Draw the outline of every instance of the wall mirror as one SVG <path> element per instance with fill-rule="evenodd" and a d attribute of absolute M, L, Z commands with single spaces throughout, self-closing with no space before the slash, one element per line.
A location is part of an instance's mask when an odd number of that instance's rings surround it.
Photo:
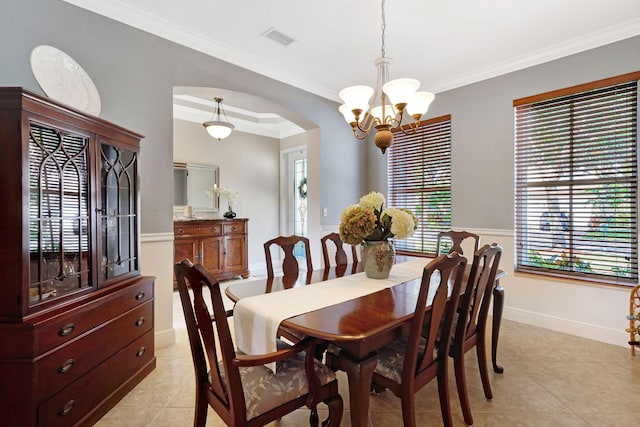
<path fill-rule="evenodd" d="M 178 214 L 184 214 L 184 206 L 191 206 L 195 216 L 198 213 L 217 212 L 219 209 L 218 197 L 212 190 L 219 185 L 219 166 L 209 165 L 185 163 L 174 163 L 174 212 Z"/>

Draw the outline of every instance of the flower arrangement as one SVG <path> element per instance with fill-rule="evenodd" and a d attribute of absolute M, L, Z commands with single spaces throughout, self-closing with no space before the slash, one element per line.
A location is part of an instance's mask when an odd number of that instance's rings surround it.
<path fill-rule="evenodd" d="M 365 241 L 382 241 L 390 238 L 405 239 L 413 235 L 418 226 L 417 219 L 410 210 L 399 208 L 384 208 L 386 201 L 383 195 L 378 192 L 371 192 L 360 198 L 359 204 L 348 206 L 342 213 L 339 233 L 342 240 L 348 244 L 357 245 Z"/>
<path fill-rule="evenodd" d="M 224 187 L 220 187 L 216 185 L 212 188 L 206 191 L 205 190 L 205 195 L 211 199 L 215 195 L 219 197 L 225 197 L 227 200 L 230 207 L 234 204 L 238 197 L 238 192 L 232 190 Z"/>

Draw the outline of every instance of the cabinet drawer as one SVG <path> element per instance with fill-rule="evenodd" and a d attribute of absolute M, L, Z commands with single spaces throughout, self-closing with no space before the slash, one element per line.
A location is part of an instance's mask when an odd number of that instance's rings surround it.
<path fill-rule="evenodd" d="M 151 329 L 153 325 L 153 301 L 148 301 L 142 305 L 132 309 L 110 322 L 104 324 L 88 334 L 61 347 L 38 361 L 36 367 L 37 376 L 40 380 L 37 395 L 40 402 L 74 381 L 141 335 Z"/>
<path fill-rule="evenodd" d="M 220 236 L 222 233 L 222 228 L 220 224 L 216 223 L 209 224 L 193 224 L 176 226 L 174 229 L 174 237 L 189 236 Z"/>
<path fill-rule="evenodd" d="M 109 321 L 124 312 L 153 298 L 153 279 L 143 278 L 134 284 L 118 291 L 76 308 L 58 316 L 53 317 L 36 326 L 35 331 L 35 349 L 36 355 L 40 355 L 77 337 L 105 322 Z"/>
<path fill-rule="evenodd" d="M 244 234 L 245 232 L 245 223 L 243 222 L 237 221 L 239 222 L 235 222 L 225 223 L 223 226 L 223 230 L 225 235 L 232 234 Z"/>
<path fill-rule="evenodd" d="M 93 409 L 144 366 L 153 361 L 154 355 L 153 349 L 154 343 L 153 331 L 151 330 L 98 366 L 43 403 L 38 408 L 38 425 L 49 427 L 62 426 L 66 427 L 75 425 L 82 421 Z"/>

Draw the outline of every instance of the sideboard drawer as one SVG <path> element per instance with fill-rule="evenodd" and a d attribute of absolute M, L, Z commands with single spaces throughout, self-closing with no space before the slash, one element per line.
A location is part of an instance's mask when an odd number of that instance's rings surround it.
<path fill-rule="evenodd" d="M 132 309 L 113 320 L 102 325 L 94 331 L 71 342 L 52 352 L 36 362 L 36 370 L 38 377 L 42 379 L 38 389 L 38 400 L 42 401 L 68 385 L 84 374 L 89 371 L 132 341 L 152 328 L 153 324 L 153 302 L 149 301 Z"/>
<path fill-rule="evenodd" d="M 64 344 L 105 322 L 110 320 L 124 312 L 153 298 L 153 280 L 144 279 L 135 284 L 115 293 L 111 294 L 58 316 L 53 317 L 36 326 L 35 335 L 35 355 L 40 355 L 56 347 Z"/>
<path fill-rule="evenodd" d="M 213 223 L 215 224 L 193 224 L 176 226 L 174 230 L 174 237 L 187 236 L 218 236 L 222 235 L 222 228 L 219 224 Z"/>
<path fill-rule="evenodd" d="M 138 371 L 148 364 L 154 362 L 154 341 L 153 330 L 150 330 L 126 347 L 97 367 L 43 403 L 38 408 L 38 426 L 53 427 L 57 426 L 64 427 L 73 426 L 79 423 L 101 402 Z"/>
<path fill-rule="evenodd" d="M 243 221 L 238 221 L 236 222 L 232 222 L 223 224 L 224 232 L 225 235 L 232 234 L 245 234 L 245 222 Z"/>

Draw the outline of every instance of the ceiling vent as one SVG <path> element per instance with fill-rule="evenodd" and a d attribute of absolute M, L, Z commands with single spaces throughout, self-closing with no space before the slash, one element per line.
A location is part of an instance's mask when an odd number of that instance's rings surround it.
<path fill-rule="evenodd" d="M 281 45 L 286 47 L 296 40 L 286 35 L 272 27 L 262 33 L 263 36 L 276 42 Z"/>

